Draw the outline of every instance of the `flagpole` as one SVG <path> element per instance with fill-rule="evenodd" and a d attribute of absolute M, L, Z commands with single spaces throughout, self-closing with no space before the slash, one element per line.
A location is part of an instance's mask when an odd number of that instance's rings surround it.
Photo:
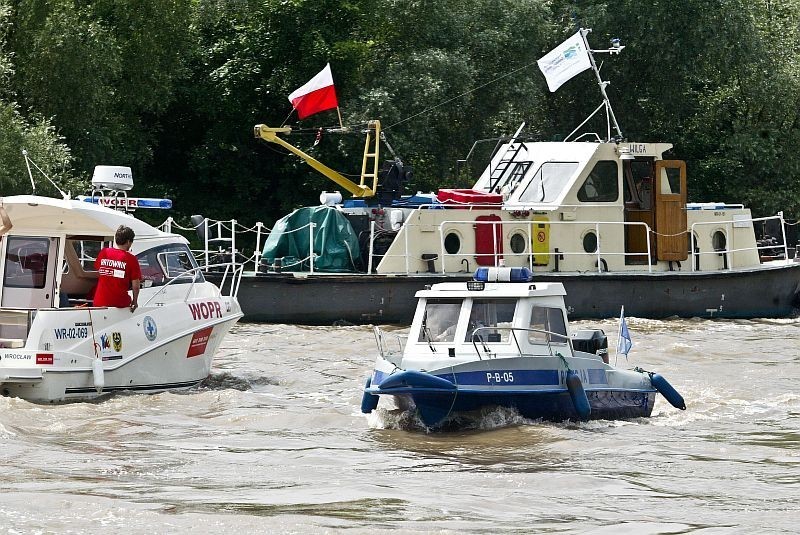
<path fill-rule="evenodd" d="M 615 366 L 617 365 L 619 350 L 621 341 L 622 331 L 622 319 L 624 316 L 624 305 L 622 305 L 621 308 L 620 318 L 619 319 L 617 343 L 615 350 Z"/>
<path fill-rule="evenodd" d="M 340 125 L 340 128 L 344 129 L 343 124 L 342 117 L 339 106 L 336 107 Z"/>
<path fill-rule="evenodd" d="M 608 96 L 606 92 L 605 87 L 611 82 L 604 82 L 600 74 L 593 56 L 592 50 L 588 43 L 587 36 L 591 29 L 586 29 L 582 28 L 579 30 L 581 35 L 589 57 L 592 68 L 596 76 L 601 93 L 603 97 L 608 114 L 619 137 L 622 138 L 623 136 L 620 128 L 614 113 Z"/>

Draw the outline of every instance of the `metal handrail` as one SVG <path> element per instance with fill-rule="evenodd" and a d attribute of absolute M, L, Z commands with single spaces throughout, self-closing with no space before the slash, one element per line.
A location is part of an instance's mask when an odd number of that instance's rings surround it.
<path fill-rule="evenodd" d="M 774 245 L 739 248 L 729 248 L 728 237 L 730 237 L 732 243 L 734 224 L 741 223 L 750 223 L 751 225 L 757 221 L 764 221 L 778 219 L 781 224 L 782 238 L 784 254 L 784 259 L 788 259 L 788 246 L 786 238 L 785 221 L 781 211 L 777 215 L 757 218 L 735 219 L 723 221 L 719 221 L 697 222 L 692 224 L 690 231 L 690 249 L 692 260 L 691 265 L 692 271 L 696 271 L 695 266 L 696 265 L 695 258 L 704 255 L 727 255 L 731 253 L 753 250 L 759 251 L 763 249 L 776 249 Z M 695 226 L 712 225 L 720 226 L 725 225 L 726 235 L 726 248 L 723 250 L 716 251 L 695 252 Z M 729 272 L 733 268 L 733 261 L 727 262 Z"/>
<path fill-rule="evenodd" d="M 226 267 L 219 287 L 216 287 L 219 296 L 222 296 L 222 289 L 227 281 L 227 277 L 230 271 L 231 277 L 231 288 L 230 297 L 234 297 L 238 294 L 238 290 L 243 271 L 243 266 L 229 263 L 217 264 L 208 266 L 209 267 Z M 201 272 L 204 268 L 200 266 L 184 271 L 173 277 L 159 288 L 141 307 L 145 307 L 156 297 L 163 292 L 170 286 L 177 283 L 177 281 L 186 275 Z M 192 277 L 191 283 L 183 299 L 187 301 L 192 290 L 197 281 L 197 275 Z"/>
<path fill-rule="evenodd" d="M 395 333 L 390 333 L 381 329 L 380 327 L 374 325 L 373 331 L 381 358 L 386 359 L 386 355 L 395 354 L 395 352 L 389 350 L 385 342 L 388 335 L 393 335 L 397 341 L 400 356 L 404 351 L 403 339 L 408 339 L 407 335 L 404 337 Z"/>
<path fill-rule="evenodd" d="M 438 224 L 439 243 L 440 273 L 447 274 L 445 259 L 465 255 L 461 253 L 447 253 L 444 247 L 445 226 L 454 227 L 469 225 L 510 225 L 527 227 L 530 235 L 534 232 L 534 224 L 579 226 L 593 228 L 597 238 L 597 247 L 591 254 L 583 251 L 534 252 L 529 243 L 524 253 L 498 252 L 498 242 L 494 244 L 494 252 L 479 253 L 483 256 L 492 257 L 496 265 L 501 256 L 505 258 L 527 257 L 528 268 L 533 269 L 534 256 L 541 254 L 585 257 L 596 256 L 597 272 L 603 272 L 602 257 L 615 256 L 648 256 L 647 271 L 653 272 L 653 253 L 650 239 L 646 239 L 647 251 L 631 252 L 603 249 L 603 240 L 600 232 L 602 227 L 611 225 L 634 226 L 643 226 L 645 234 L 649 237 L 656 233 L 647 223 L 618 221 L 541 221 L 531 220 L 493 221 L 480 221 L 446 220 Z M 271 231 L 260 222 L 249 228 L 242 227 L 236 220 L 222 222 L 205 218 L 202 224 L 209 228 L 214 225 L 231 233 L 231 243 L 235 245 L 237 232 L 256 232 L 256 248 L 252 255 L 238 259 L 236 249 L 232 251 L 234 263 L 245 265 L 252 262 L 255 272 L 259 269 L 262 251 L 262 240 L 266 240 Z M 701 255 L 725 254 L 749 250 L 775 249 L 775 246 L 760 246 L 737 249 L 731 247 L 723 251 L 713 251 L 695 252 L 694 228 L 701 225 L 726 225 L 729 234 L 733 224 L 779 219 L 784 224 L 783 215 L 776 216 L 694 223 L 688 232 L 691 245 L 689 253 L 692 259 L 692 270 L 695 271 L 695 258 Z M 293 265 L 309 262 L 310 272 L 314 273 L 316 257 L 313 250 L 313 239 L 316 223 L 308 223 L 300 227 L 286 232 L 309 232 L 309 254 Z M 404 239 L 404 251 L 396 254 L 382 254 L 379 258 L 403 257 L 405 265 L 405 274 L 410 274 L 412 260 L 409 254 L 409 229 L 418 225 L 407 222 L 402 225 L 407 228 Z M 453 210 L 492 208 L 497 209 L 499 205 L 451 204 L 432 204 L 419 205 L 416 210 L 440 209 Z M 370 223 L 366 272 L 372 275 L 375 258 L 374 241 L 380 229 L 373 219 Z M 208 242 L 209 233 L 207 231 L 203 251 L 193 250 L 204 271 L 219 264 L 210 265 Z M 194 230 L 198 227 L 180 227 L 170 217 L 160 226 L 168 233 L 174 226 L 183 230 Z M 782 223 L 784 257 L 788 259 L 788 246 L 786 242 L 785 229 Z M 497 237 L 493 232 L 492 239 L 496 242 Z M 729 270 L 733 267 L 729 262 Z"/>
<path fill-rule="evenodd" d="M 557 251 L 559 255 L 586 256 L 590 255 L 598 257 L 597 266 L 598 272 L 602 272 L 601 255 L 612 256 L 641 256 L 643 252 L 625 252 L 601 251 L 601 244 L 600 225 L 644 226 L 648 237 L 652 231 L 645 222 L 599 221 L 537 221 L 533 220 L 525 222 L 521 221 L 475 221 L 445 220 L 439 224 L 438 229 L 440 241 L 440 249 L 442 261 L 442 268 L 441 273 L 446 274 L 444 258 L 450 257 L 464 256 L 460 253 L 446 253 L 444 245 L 444 225 L 451 225 L 455 227 L 461 225 L 513 225 L 518 227 L 527 224 L 531 237 L 533 233 L 533 225 L 537 224 L 556 225 L 594 225 L 595 234 L 597 238 L 597 249 L 591 253 L 583 252 Z M 475 255 L 493 257 L 496 265 L 500 256 L 509 256 L 514 257 L 527 256 L 529 268 L 533 269 L 533 258 L 537 253 L 531 250 L 527 253 L 479 253 L 475 250 Z M 647 244 L 648 272 L 652 272 L 652 253 L 649 238 Z M 493 233 L 494 251 L 498 251 L 495 232 Z M 557 254 L 548 252 L 543 254 Z"/>
<path fill-rule="evenodd" d="M 536 332 L 548 335 L 546 343 L 548 347 L 549 356 L 554 356 L 550 338 L 554 336 L 559 338 L 563 338 L 570 349 L 571 355 L 574 351 L 570 337 L 567 335 L 543 329 L 533 328 L 513 327 L 491 326 L 479 327 L 473 330 L 470 338 L 479 360 L 483 360 L 480 351 L 477 346 L 477 342 L 480 341 L 486 354 L 491 354 L 486 344 L 496 342 L 489 342 L 479 337 L 476 341 L 476 332 L 486 330 L 496 331 L 501 330 L 508 330 L 515 343 L 519 355 L 523 356 L 522 350 L 516 335 L 516 331 L 529 332 Z"/>

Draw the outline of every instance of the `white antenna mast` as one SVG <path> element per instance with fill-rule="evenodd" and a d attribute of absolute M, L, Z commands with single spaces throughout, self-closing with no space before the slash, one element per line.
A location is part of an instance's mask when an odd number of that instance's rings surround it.
<path fill-rule="evenodd" d="M 603 81 L 593 55 L 593 53 L 607 53 L 611 55 L 618 54 L 626 47 L 620 44 L 620 39 L 612 37 L 609 49 L 597 50 L 592 50 L 588 42 L 587 36 L 592 30 L 581 28 L 580 33 L 587 51 L 590 61 L 592 69 L 596 76 L 601 93 L 604 101 L 576 128 L 563 140 L 566 141 L 578 130 L 585 124 L 601 109 L 605 108 L 607 125 L 607 141 L 613 141 L 611 133 L 612 124 L 618 138 L 624 138 L 614 113 L 608 96 L 605 87 L 611 83 L 608 81 Z"/>
<path fill-rule="evenodd" d="M 22 151 L 26 164 L 30 179 L 32 188 L 32 194 L 36 195 L 36 190 L 35 183 L 31 169 L 31 164 L 51 183 L 62 196 L 64 200 L 70 200 L 70 195 L 59 188 L 59 186 L 36 164 L 33 160 L 29 158 L 27 150 L 23 149 Z"/>

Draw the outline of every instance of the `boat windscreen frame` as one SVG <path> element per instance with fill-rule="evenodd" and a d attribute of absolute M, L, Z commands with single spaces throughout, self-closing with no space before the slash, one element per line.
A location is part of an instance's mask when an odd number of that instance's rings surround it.
<path fill-rule="evenodd" d="M 582 168 L 580 161 L 545 161 L 540 165 L 527 182 L 526 186 L 516 197 L 515 202 L 522 204 L 550 204 L 558 200 L 561 196 L 568 188 L 576 174 L 580 172 Z M 569 173 L 562 173 L 558 178 L 554 179 L 544 174 L 545 166 L 550 165 L 567 165 L 574 166 Z M 532 194 L 540 189 L 542 194 L 540 200 L 525 198 L 526 193 L 533 188 Z M 537 175 L 542 177 L 537 182 Z"/>
<path fill-rule="evenodd" d="M 143 280 L 149 282 L 148 287 L 158 287 L 167 284 L 181 284 L 206 282 L 195 258 L 188 246 L 181 242 L 171 242 L 140 251 L 136 256 L 139 261 Z M 175 276 L 171 276 L 167 258 L 169 253 L 185 253 L 192 267 L 188 269 L 183 269 Z M 184 274 L 193 269 L 194 277 Z"/>

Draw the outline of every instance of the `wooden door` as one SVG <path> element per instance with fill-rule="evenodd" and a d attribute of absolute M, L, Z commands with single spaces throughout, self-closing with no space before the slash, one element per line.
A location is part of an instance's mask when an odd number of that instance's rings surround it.
<path fill-rule="evenodd" d="M 675 261 L 685 260 L 688 256 L 687 219 L 686 206 L 686 167 L 685 162 L 678 160 L 663 160 L 656 162 L 656 168 L 654 189 L 655 193 L 655 212 L 656 252 L 658 260 Z"/>

